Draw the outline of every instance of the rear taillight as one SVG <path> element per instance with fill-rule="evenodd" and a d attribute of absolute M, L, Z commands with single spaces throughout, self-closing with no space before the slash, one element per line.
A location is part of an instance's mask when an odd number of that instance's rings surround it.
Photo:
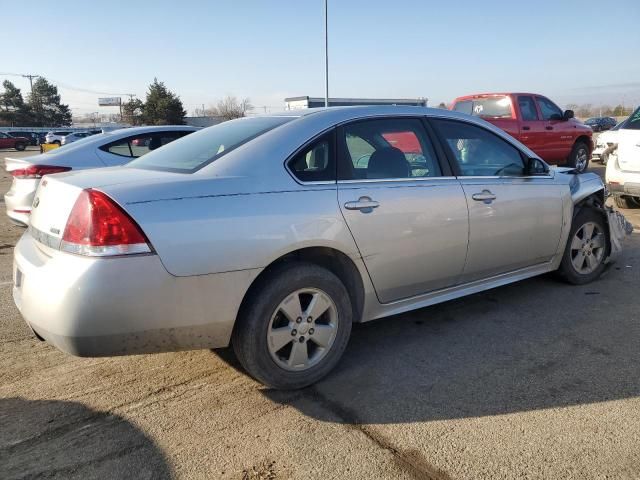
<path fill-rule="evenodd" d="M 104 193 L 96 190 L 89 189 L 83 191 L 77 199 L 68 219 L 62 239 L 61 250 L 77 254 L 91 256 L 106 256 L 148 253 L 152 251 L 147 238 L 137 224 L 123 209 Z"/>
<path fill-rule="evenodd" d="M 45 175 L 70 171 L 71 167 L 58 166 L 36 165 L 29 165 L 31 166 L 21 169 L 13 170 L 9 172 L 14 178 L 25 179 L 36 179 L 40 178 Z"/>

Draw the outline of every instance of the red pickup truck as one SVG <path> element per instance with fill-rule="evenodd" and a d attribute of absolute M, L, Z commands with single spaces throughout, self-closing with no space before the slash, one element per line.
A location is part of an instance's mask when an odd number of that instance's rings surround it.
<path fill-rule="evenodd" d="M 0 132 L 0 149 L 9 148 L 13 148 L 19 151 L 23 151 L 30 143 L 30 139 L 23 137 L 14 137 L 5 133 Z"/>
<path fill-rule="evenodd" d="M 591 128 L 575 119 L 573 111 L 569 110 L 563 111 L 549 99 L 539 94 L 525 93 L 487 93 L 457 97 L 450 109 L 472 115 L 478 116 L 502 129 L 527 146 L 548 163 L 569 165 L 580 172 L 586 171 L 593 146 Z"/>

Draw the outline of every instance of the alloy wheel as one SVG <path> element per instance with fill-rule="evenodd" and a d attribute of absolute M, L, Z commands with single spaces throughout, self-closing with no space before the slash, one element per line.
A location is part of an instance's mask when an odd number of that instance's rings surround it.
<path fill-rule="evenodd" d="M 304 288 L 296 291 L 287 296 L 278 306 L 271 318 L 267 332 L 267 344 L 269 353 L 278 366 L 288 371 L 301 371 L 306 370 L 318 364 L 329 352 L 336 338 L 339 320 L 336 305 L 327 293 L 315 288 Z"/>
<path fill-rule="evenodd" d="M 602 262 L 605 252 L 605 235 L 597 224 L 593 222 L 586 222 L 581 228 L 577 230 L 572 240 L 571 247 L 571 262 L 576 272 L 583 275 L 587 275 L 595 271 Z"/>

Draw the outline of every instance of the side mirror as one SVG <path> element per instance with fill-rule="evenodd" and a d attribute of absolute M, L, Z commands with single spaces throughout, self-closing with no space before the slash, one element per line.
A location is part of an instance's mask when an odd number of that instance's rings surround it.
<path fill-rule="evenodd" d="M 572 110 L 565 110 L 563 114 L 563 118 L 564 120 L 568 120 L 574 118 L 574 111 Z"/>
<path fill-rule="evenodd" d="M 526 168 L 526 176 L 546 175 L 549 173 L 549 169 L 547 165 L 539 159 L 533 157 L 527 159 Z"/>

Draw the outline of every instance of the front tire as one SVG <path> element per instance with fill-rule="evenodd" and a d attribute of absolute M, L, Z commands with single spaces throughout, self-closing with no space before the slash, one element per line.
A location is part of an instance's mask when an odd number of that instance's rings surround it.
<path fill-rule="evenodd" d="M 609 254 L 609 231 L 603 214 L 591 208 L 583 208 L 574 218 L 559 270 L 560 275 L 568 282 L 575 285 L 580 285 L 592 282 L 600 276 L 605 268 L 605 261 Z"/>
<path fill-rule="evenodd" d="M 569 166 L 573 168 L 579 173 L 583 173 L 587 168 L 589 164 L 589 149 L 586 143 L 580 141 L 575 143 L 569 156 L 567 162 Z"/>
<path fill-rule="evenodd" d="M 26 144 L 22 143 L 19 143 L 15 144 L 15 149 L 18 151 L 24 151 L 26 148 Z"/>
<path fill-rule="evenodd" d="M 352 305 L 347 291 L 340 279 L 329 271 L 314 264 L 303 262 L 294 262 L 277 268 L 265 277 L 253 288 L 240 311 L 232 337 L 232 346 L 239 361 L 249 374 L 268 387 L 285 390 L 302 388 L 317 382 L 333 369 L 343 354 L 349 339 L 352 323 Z"/>

